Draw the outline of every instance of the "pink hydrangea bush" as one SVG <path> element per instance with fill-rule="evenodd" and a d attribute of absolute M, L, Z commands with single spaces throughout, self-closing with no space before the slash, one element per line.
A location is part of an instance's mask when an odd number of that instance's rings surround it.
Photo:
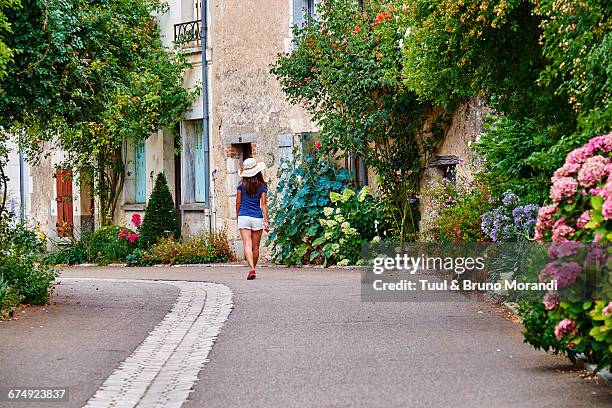
<path fill-rule="evenodd" d="M 553 279 L 557 281 L 558 291 L 545 294 L 543 301 L 548 321 L 552 323 L 555 338 L 559 343 L 555 352 L 563 351 L 572 359 L 579 353 L 585 355 L 589 361 L 598 363 L 598 368 L 609 367 L 612 362 L 612 303 L 609 298 L 612 294 L 612 286 L 609 277 L 607 244 L 612 241 L 612 133 L 593 138 L 585 145 L 569 153 L 563 166 L 554 172 L 550 194 L 551 204 L 541 207 L 536 224 L 535 240 L 550 244 L 548 255 L 550 262 L 544 266 L 539 275 L 540 281 L 547 282 Z"/>
<path fill-rule="evenodd" d="M 593 242 L 597 236 L 599 242 L 609 242 L 612 238 L 609 222 L 612 218 L 612 179 L 609 180 L 612 169 L 612 133 L 593 138 L 585 145 L 569 153 L 563 166 L 553 174 L 550 195 L 553 204 L 541 207 L 536 225 L 536 240 L 548 242 L 560 242 L 574 240 L 585 242 Z"/>

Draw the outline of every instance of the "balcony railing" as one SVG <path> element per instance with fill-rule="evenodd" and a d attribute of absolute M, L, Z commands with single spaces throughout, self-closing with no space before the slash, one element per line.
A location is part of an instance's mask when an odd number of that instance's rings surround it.
<path fill-rule="evenodd" d="M 181 45 L 188 45 L 193 42 L 197 43 L 196 46 L 199 46 L 201 43 L 201 20 L 195 20 L 174 25 L 174 43 Z"/>

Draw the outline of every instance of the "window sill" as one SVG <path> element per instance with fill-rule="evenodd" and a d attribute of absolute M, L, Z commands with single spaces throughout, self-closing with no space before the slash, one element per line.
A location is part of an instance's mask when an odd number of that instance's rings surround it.
<path fill-rule="evenodd" d="M 146 204 L 144 203 L 127 203 L 129 204 L 124 204 L 122 205 L 122 209 L 126 211 L 144 211 L 146 206 Z"/>
<path fill-rule="evenodd" d="M 209 211 L 209 207 L 206 204 L 202 203 L 185 203 L 187 204 L 182 204 L 180 207 L 181 210 L 186 211 L 199 211 L 204 212 Z"/>

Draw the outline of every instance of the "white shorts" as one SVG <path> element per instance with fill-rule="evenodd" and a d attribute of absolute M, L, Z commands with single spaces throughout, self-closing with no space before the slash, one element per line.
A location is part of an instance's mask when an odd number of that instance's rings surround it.
<path fill-rule="evenodd" d="M 258 218 L 247 216 L 238 216 L 238 229 L 247 229 L 251 230 L 256 231 L 264 229 L 264 218 Z"/>

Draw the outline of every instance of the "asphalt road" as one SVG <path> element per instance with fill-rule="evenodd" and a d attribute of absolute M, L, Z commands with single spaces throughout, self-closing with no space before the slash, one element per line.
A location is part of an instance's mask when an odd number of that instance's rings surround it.
<path fill-rule="evenodd" d="M 131 279 L 195 280 L 222 283 L 230 287 L 234 294 L 234 309 L 225 323 L 185 407 L 193 407 L 501 407 L 612 407 L 612 388 L 595 379 L 583 379 L 565 359 L 534 350 L 523 342 L 519 324 L 508 319 L 505 309 L 489 303 L 459 302 L 397 302 L 367 303 L 361 301 L 359 272 L 343 270 L 261 268 L 256 281 L 246 281 L 244 268 L 89 268 L 64 270 L 61 276 Z M 68 385 L 71 389 L 71 406 L 81 406 L 123 358 L 127 356 L 171 307 L 177 291 L 170 285 L 128 284 L 65 281 L 59 287 L 57 304 L 48 306 L 46 311 L 30 309 L 20 320 L 0 323 L 0 385 Z"/>
<path fill-rule="evenodd" d="M 132 353 L 157 323 L 168 313 L 178 294 L 178 288 L 168 285 L 120 283 L 97 281 L 61 281 L 56 288 L 51 304 L 44 307 L 32 307 L 17 316 L 19 320 L 0 322 L 0 388 L 59 387 L 68 388 L 69 402 L 0 402 L 0 407 L 82 407 L 119 363 Z"/>

